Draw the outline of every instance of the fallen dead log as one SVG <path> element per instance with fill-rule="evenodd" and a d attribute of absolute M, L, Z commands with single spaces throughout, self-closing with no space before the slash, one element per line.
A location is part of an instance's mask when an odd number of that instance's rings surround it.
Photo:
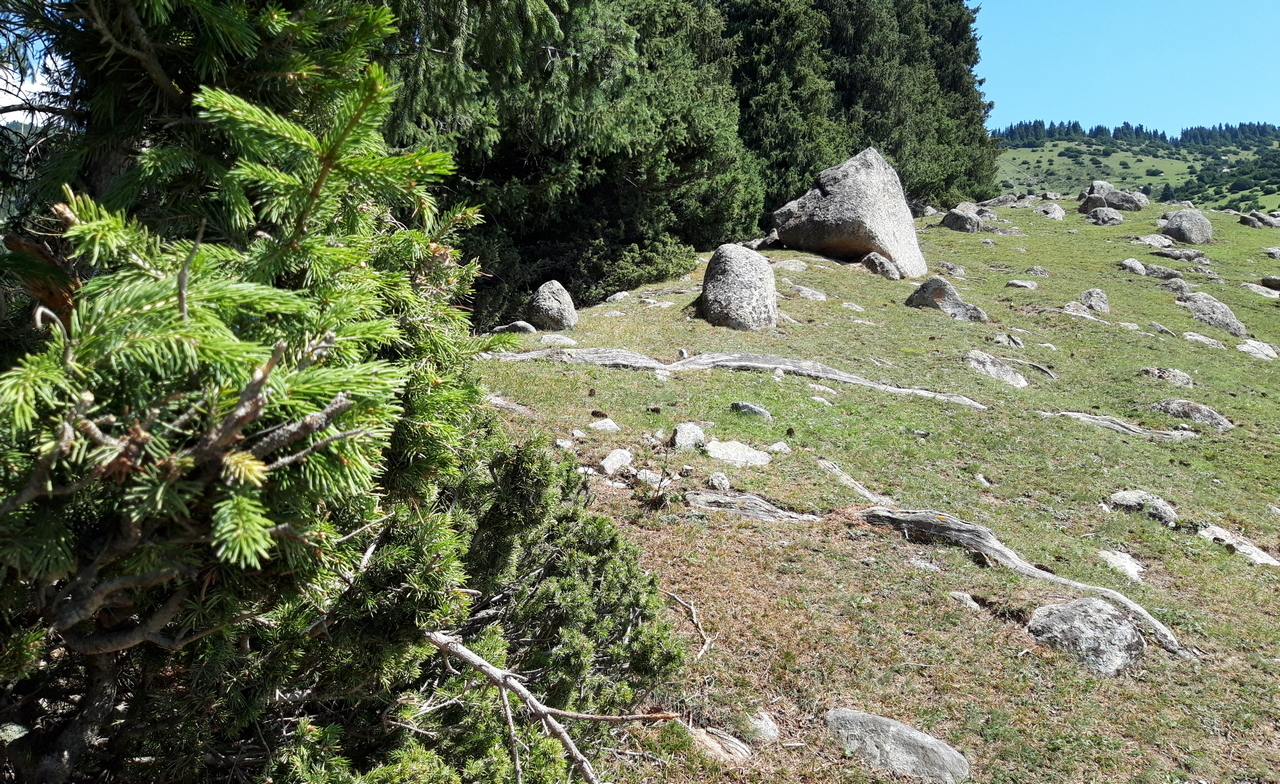
<path fill-rule="evenodd" d="M 1180 643 L 1172 632 L 1141 606 L 1117 591 L 1074 581 L 1051 573 L 1032 564 L 1002 543 L 989 528 L 967 522 L 948 514 L 931 510 L 907 511 L 894 511 L 884 507 L 875 507 L 862 512 L 863 519 L 872 524 L 891 526 L 908 534 L 931 540 L 941 540 L 981 554 L 1024 577 L 1043 580 L 1079 591 L 1097 594 L 1123 606 L 1144 621 L 1160 645 L 1170 652 L 1185 658 L 1195 658 L 1194 654 Z"/>

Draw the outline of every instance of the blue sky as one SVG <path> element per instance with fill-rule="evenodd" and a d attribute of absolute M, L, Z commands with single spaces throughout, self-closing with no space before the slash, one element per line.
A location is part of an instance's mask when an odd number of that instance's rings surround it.
<path fill-rule="evenodd" d="M 1126 121 L 1175 134 L 1185 127 L 1223 123 L 1266 122 L 1280 125 L 1280 0 L 969 0 L 969 6 L 980 6 L 977 23 L 982 58 L 976 69 L 987 98 L 996 104 L 987 125 L 994 130 L 1022 120 L 1079 120 L 1086 128 L 1099 124 L 1114 126 Z"/>

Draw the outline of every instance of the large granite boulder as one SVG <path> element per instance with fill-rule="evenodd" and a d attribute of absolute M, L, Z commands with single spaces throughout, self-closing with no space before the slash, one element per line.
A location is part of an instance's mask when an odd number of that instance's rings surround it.
<path fill-rule="evenodd" d="M 701 316 L 712 325 L 747 331 L 756 331 L 776 326 L 778 317 L 774 271 L 765 257 L 740 245 L 724 244 L 716 250 L 707 266 L 699 308 Z"/>
<path fill-rule="evenodd" d="M 1058 204 L 1050 202 L 1051 203 L 1042 204 L 1034 208 L 1033 212 L 1042 215 L 1047 219 L 1061 221 L 1065 219 L 1066 211 Z"/>
<path fill-rule="evenodd" d="M 545 283 L 537 289 L 528 309 L 528 322 L 541 330 L 556 331 L 572 328 L 578 323 L 578 316 L 572 298 L 567 290 L 557 281 L 553 280 Z"/>
<path fill-rule="evenodd" d="M 1087 221 L 1099 226 L 1114 226 L 1123 224 L 1124 220 L 1123 216 L 1120 212 L 1113 208 L 1107 207 L 1101 207 L 1090 210 L 1086 218 Z"/>
<path fill-rule="evenodd" d="M 967 780 L 970 774 L 970 767 L 964 756 L 946 743 L 898 721 L 855 710 L 837 708 L 826 713 L 826 722 L 829 730 L 836 738 L 845 752 L 862 760 L 872 768 L 891 772 L 899 776 L 910 776 L 935 784 L 958 784 Z"/>
<path fill-rule="evenodd" d="M 1087 194 L 1077 209 L 1082 214 L 1086 214 L 1095 209 L 1108 206 L 1105 195 L 1100 194 Z"/>
<path fill-rule="evenodd" d="M 989 320 L 987 314 L 979 307 L 963 301 L 954 286 L 940 276 L 932 276 L 917 288 L 904 303 L 909 307 L 935 308 L 958 320 L 985 322 Z"/>
<path fill-rule="evenodd" d="M 1162 233 L 1178 241 L 1190 244 L 1205 244 L 1211 241 L 1213 237 L 1212 223 L 1198 210 L 1184 209 L 1172 214 L 1163 228 Z"/>
<path fill-rule="evenodd" d="M 967 233 L 976 233 L 982 230 L 983 226 L 982 220 L 975 212 L 954 208 L 946 213 L 941 222 L 943 227 L 956 231 Z"/>
<path fill-rule="evenodd" d="M 906 278 L 922 277 L 927 274 L 927 266 L 919 247 L 911 214 L 897 173 L 874 148 L 870 148 L 839 165 L 822 171 L 810 191 L 776 211 L 772 217 L 780 239 L 785 246 L 840 259 L 858 260 L 875 251 L 892 260 Z"/>
<path fill-rule="evenodd" d="M 1027 629 L 1039 642 L 1067 653 L 1102 675 L 1112 676 L 1137 662 L 1145 651 L 1145 642 L 1139 630 L 1121 611 L 1105 601 L 1095 598 L 1083 598 L 1068 603 L 1050 605 L 1038 608 L 1033 614 Z"/>
<path fill-rule="evenodd" d="M 1138 191 L 1126 191 L 1114 190 L 1103 195 L 1105 206 L 1118 210 L 1129 211 L 1139 211 L 1150 204 L 1149 198 L 1144 194 Z"/>
<path fill-rule="evenodd" d="M 1247 330 L 1245 326 L 1235 315 L 1231 308 L 1208 293 L 1200 292 L 1189 292 L 1178 297 L 1177 303 L 1189 309 L 1196 320 L 1224 330 L 1237 337 L 1247 337 Z"/>

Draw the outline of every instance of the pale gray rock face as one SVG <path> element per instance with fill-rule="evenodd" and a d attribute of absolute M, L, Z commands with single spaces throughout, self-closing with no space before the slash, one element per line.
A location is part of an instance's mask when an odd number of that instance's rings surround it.
<path fill-rule="evenodd" d="M 1171 368 L 1149 367 L 1143 369 L 1143 373 L 1157 379 L 1180 386 L 1191 388 L 1195 386 L 1192 377 L 1188 374 L 1180 370 Z"/>
<path fill-rule="evenodd" d="M 736 441 L 723 442 L 719 441 L 710 441 L 705 446 L 705 450 L 708 456 L 731 464 L 740 467 L 767 465 L 771 461 L 772 457 L 769 453 L 755 449 L 746 444 Z"/>
<path fill-rule="evenodd" d="M 730 408 L 735 411 L 744 414 L 762 417 L 767 421 L 773 421 L 773 416 L 767 409 L 760 405 L 745 401 L 737 401 L 730 404 Z"/>
<path fill-rule="evenodd" d="M 1193 332 L 1184 332 L 1183 336 L 1185 340 L 1201 344 L 1218 349 L 1225 349 L 1226 347 L 1221 341 Z"/>
<path fill-rule="evenodd" d="M 1145 649 L 1145 641 L 1137 628 L 1123 613 L 1107 602 L 1096 598 L 1083 598 L 1064 604 L 1050 605 L 1038 608 L 1033 614 L 1027 629 L 1039 642 L 1069 654 L 1099 674 L 1113 676 L 1140 660 Z"/>
<path fill-rule="evenodd" d="M 525 321 L 519 320 L 511 323 L 493 328 L 492 332 L 497 334 L 508 333 L 521 333 L 530 334 L 537 333 L 537 328 Z"/>
<path fill-rule="evenodd" d="M 920 277 L 927 274 L 927 266 L 918 244 L 913 220 L 897 173 L 875 149 L 870 148 L 841 164 L 820 172 L 811 191 L 774 212 L 774 224 L 784 245 L 834 258 L 859 259 L 871 252 L 880 253 L 893 261 L 905 277 Z"/>
<path fill-rule="evenodd" d="M 1039 214 L 1050 220 L 1061 221 L 1065 219 L 1066 211 L 1059 205 L 1055 203 L 1046 203 L 1038 206 L 1033 209 L 1034 213 Z"/>
<path fill-rule="evenodd" d="M 1266 247 L 1268 248 L 1263 248 L 1263 252 L 1270 258 L 1280 260 L 1280 247 Z"/>
<path fill-rule="evenodd" d="M 1186 209 L 1177 212 L 1170 216 L 1167 223 L 1163 228 L 1161 232 L 1180 242 L 1197 245 L 1205 244 L 1211 241 L 1213 237 L 1212 225 L 1206 217 L 1197 210 Z"/>
<path fill-rule="evenodd" d="M 1077 210 L 1082 214 L 1087 214 L 1096 209 L 1107 207 L 1107 202 L 1104 194 L 1087 194 Z"/>
<path fill-rule="evenodd" d="M 1176 337 L 1176 333 L 1166 327 L 1158 322 L 1152 321 L 1150 326 L 1158 333 Z"/>
<path fill-rule="evenodd" d="M 1160 286 L 1179 296 L 1187 294 L 1191 292 L 1191 285 L 1185 279 L 1179 278 L 1171 278 L 1160 284 Z"/>
<path fill-rule="evenodd" d="M 952 209 L 945 214 L 941 222 L 944 227 L 954 231 L 966 233 L 976 233 L 981 231 L 983 227 L 982 219 L 973 212 L 962 211 L 958 209 Z"/>
<path fill-rule="evenodd" d="M 1130 258 L 1120 262 L 1120 268 L 1125 270 L 1131 273 L 1143 276 L 1147 274 L 1145 265 L 1144 265 L 1136 259 Z"/>
<path fill-rule="evenodd" d="M 1139 583 L 1143 582 L 1141 575 L 1146 568 L 1129 554 L 1117 551 L 1102 550 L 1098 552 L 1100 558 L 1110 566 L 1128 577 L 1135 582 Z"/>
<path fill-rule="evenodd" d="M 1210 426 L 1222 432 L 1234 428 L 1233 424 L 1224 416 L 1209 406 L 1193 401 L 1182 399 L 1169 398 L 1159 401 L 1150 407 L 1154 410 L 1180 418 L 1189 419 Z"/>
<path fill-rule="evenodd" d="M 976 371 L 996 379 L 1016 388 L 1026 388 L 1029 384 L 1024 377 L 1008 365 L 997 358 L 980 351 L 972 350 L 964 354 L 964 359 L 969 366 Z"/>
<path fill-rule="evenodd" d="M 1178 514 L 1171 504 L 1155 494 L 1146 491 L 1136 490 L 1126 490 L 1113 493 L 1109 498 L 1111 505 L 1131 511 L 1146 511 L 1148 516 L 1171 527 L 1175 525 L 1178 519 Z"/>
<path fill-rule="evenodd" d="M 611 476 L 630 464 L 633 458 L 632 454 L 628 450 L 622 449 L 614 449 L 601 462 L 601 467 L 607 475 Z"/>
<path fill-rule="evenodd" d="M 528 310 L 528 321 L 540 329 L 551 331 L 557 331 L 574 327 L 579 322 L 572 298 L 566 289 L 557 281 L 552 280 L 541 285 L 535 293 Z"/>
<path fill-rule="evenodd" d="M 1261 279 L 1260 283 L 1263 287 L 1274 290 L 1280 291 L 1280 276 L 1266 276 Z"/>
<path fill-rule="evenodd" d="M 1106 194 L 1115 190 L 1115 188 L 1110 182 L 1099 180 L 1094 180 L 1086 190 L 1084 194 L 1096 194 L 1105 196 Z"/>
<path fill-rule="evenodd" d="M 727 476 L 722 472 L 714 472 L 708 476 L 707 484 L 711 488 L 720 492 L 728 492 L 731 488 L 731 484 Z"/>
<path fill-rule="evenodd" d="M 686 450 L 695 449 L 706 443 L 706 435 L 702 428 L 697 424 L 690 422 L 677 424 L 671 439 L 670 445 L 678 450 Z"/>
<path fill-rule="evenodd" d="M 776 327 L 778 318 L 774 273 L 767 260 L 760 254 L 737 245 L 727 244 L 719 247 L 710 260 L 705 274 L 700 305 L 701 316 L 710 324 L 738 330 L 755 331 Z"/>
<path fill-rule="evenodd" d="M 624 291 L 620 291 L 606 298 L 604 302 L 611 303 L 620 301 L 629 297 L 630 296 L 629 292 Z"/>
<path fill-rule="evenodd" d="M 1052 201 L 1056 201 L 1062 199 L 1062 194 L 1055 192 L 1045 192 L 1040 196 L 1045 200 Z"/>
<path fill-rule="evenodd" d="M 1206 254 L 1202 250 L 1190 248 L 1164 248 L 1151 251 L 1151 255 L 1182 261 L 1192 261 L 1205 258 Z"/>
<path fill-rule="evenodd" d="M 976 306 L 963 301 L 954 287 L 946 280 L 938 276 L 931 276 L 905 301 L 906 306 L 935 308 L 958 320 L 985 322 L 989 320 L 986 313 Z"/>
<path fill-rule="evenodd" d="M 1193 318 L 1204 323 L 1224 330 L 1237 337 L 1247 337 L 1247 330 L 1229 307 L 1212 296 L 1203 292 L 1186 293 L 1178 297 L 1178 304 L 1182 305 L 1191 311 Z"/>
<path fill-rule="evenodd" d="M 949 275 L 956 277 L 964 277 L 966 274 L 965 268 L 961 266 L 948 262 L 943 261 L 938 263 L 939 269 Z"/>
<path fill-rule="evenodd" d="M 1124 223 L 1123 215 L 1118 211 L 1109 207 L 1100 207 L 1089 211 L 1086 218 L 1089 222 L 1099 226 L 1116 226 Z"/>
<path fill-rule="evenodd" d="M 992 342 L 997 345 L 1018 348 L 1025 348 L 1024 341 L 1019 337 L 1005 333 L 998 333 L 992 338 Z"/>
<path fill-rule="evenodd" d="M 1014 194 L 1005 194 L 978 203 L 978 206 L 988 208 L 1003 207 L 1010 206 L 1018 202 L 1018 197 Z"/>
<path fill-rule="evenodd" d="M 758 743 L 774 743 L 780 739 L 780 730 L 770 714 L 764 711 L 759 711 L 748 718 L 749 731 L 746 736 L 748 740 Z"/>
<path fill-rule="evenodd" d="M 614 422 L 611 418 L 606 418 L 597 420 L 588 425 L 590 429 L 602 432 L 617 432 L 621 431 L 621 427 Z"/>
<path fill-rule="evenodd" d="M 1247 283 L 1240 283 L 1241 287 L 1245 288 L 1252 292 L 1264 297 L 1272 299 L 1280 298 L 1280 291 L 1275 290 L 1256 284 L 1245 282 Z"/>
<path fill-rule="evenodd" d="M 1092 310 L 1101 313 L 1110 313 L 1109 301 L 1105 291 L 1095 288 L 1082 292 L 1080 302 Z"/>
<path fill-rule="evenodd" d="M 878 253 L 872 252 L 862 259 L 862 264 L 871 271 L 889 280 L 900 280 L 904 277 L 901 271 L 895 262 Z"/>
<path fill-rule="evenodd" d="M 1257 564 L 1280 567 L 1280 561 L 1263 550 L 1244 537 L 1217 526 L 1210 526 L 1198 531 L 1198 535 L 1210 541 L 1226 545 L 1234 552 L 1247 558 Z"/>
<path fill-rule="evenodd" d="M 1174 244 L 1173 239 L 1165 235 L 1159 234 L 1149 234 L 1137 237 L 1133 242 L 1135 244 L 1142 244 L 1161 249 L 1166 248 L 1171 248 Z"/>
<path fill-rule="evenodd" d="M 1237 350 L 1263 360 L 1273 361 L 1280 357 L 1277 352 L 1275 347 L 1267 343 L 1253 340 L 1247 340 L 1243 343 L 1236 346 Z"/>
<path fill-rule="evenodd" d="M 1024 271 L 1025 274 L 1038 277 L 1050 277 L 1050 273 L 1046 269 L 1041 266 L 1032 266 Z"/>
<path fill-rule="evenodd" d="M 1021 280 L 1015 280 L 1017 279 L 1006 282 L 1006 287 L 1030 290 L 1036 290 L 1039 284 L 1035 281 Z"/>
<path fill-rule="evenodd" d="M 566 336 L 555 334 L 546 334 L 541 337 L 539 341 L 541 345 L 557 347 L 565 347 L 577 345 L 577 341 Z"/>
<path fill-rule="evenodd" d="M 808 268 L 808 264 L 798 259 L 785 259 L 770 263 L 775 270 L 780 270 L 795 272 L 805 272 Z"/>
<path fill-rule="evenodd" d="M 815 301 L 826 301 L 828 298 L 825 293 L 815 289 L 799 285 L 791 285 L 790 292 L 794 295 L 804 299 Z"/>
<path fill-rule="evenodd" d="M 1139 211 L 1150 204 L 1149 198 L 1143 193 L 1136 191 L 1123 191 L 1115 190 L 1104 195 L 1105 205 L 1114 209 L 1126 211 Z"/>
<path fill-rule="evenodd" d="M 1168 280 L 1177 278 L 1179 279 L 1183 278 L 1182 272 L 1156 264 L 1148 264 L 1146 267 L 1146 276 Z"/>
<path fill-rule="evenodd" d="M 915 777 L 931 784 L 958 784 L 967 780 L 970 774 L 969 764 L 963 755 L 942 741 L 900 722 L 860 711 L 838 708 L 826 713 L 827 727 L 848 754 L 855 756 L 873 768 L 888 771 L 898 775 Z"/>

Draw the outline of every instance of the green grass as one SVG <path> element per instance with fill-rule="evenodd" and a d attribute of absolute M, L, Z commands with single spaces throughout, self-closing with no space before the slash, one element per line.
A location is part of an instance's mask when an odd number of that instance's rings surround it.
<path fill-rule="evenodd" d="M 625 429 L 619 434 L 592 434 L 579 443 L 582 463 L 595 463 L 615 446 L 633 449 L 638 467 L 694 471 L 676 487 L 668 507 L 654 510 L 650 495 L 598 486 L 595 503 L 627 525 L 663 586 L 695 604 L 715 644 L 653 700 L 701 724 L 734 730 L 754 709 L 770 709 L 795 747 L 765 747 L 740 770 L 709 762 L 690 750 L 678 728 L 626 731 L 618 744 L 660 759 L 603 756 L 609 779 L 618 782 L 863 782 L 884 780 L 844 758 L 825 735 L 820 716 L 831 707 L 852 707 L 894 717 L 946 739 L 965 753 L 983 782 L 1280 782 L 1280 569 L 1260 568 L 1189 532 L 1098 507 L 1116 489 L 1145 488 L 1172 501 L 1188 524 L 1221 524 L 1280 554 L 1280 486 L 1280 366 L 1239 353 L 1231 336 L 1195 321 L 1155 279 L 1134 277 L 1115 268 L 1127 256 L 1186 270 L 1189 281 L 1229 304 L 1258 339 L 1280 344 L 1280 306 L 1237 285 L 1280 270 L 1259 248 L 1280 243 L 1280 234 L 1240 227 L 1229 215 L 1210 214 L 1218 240 L 1206 249 L 1225 285 L 1211 284 L 1188 264 L 1149 257 L 1125 235 L 1151 233 L 1162 207 L 1127 215 L 1123 227 L 1093 227 L 1066 201 L 1067 221 L 1051 222 L 1026 210 L 998 209 L 1030 236 L 963 235 L 921 221 L 921 245 L 930 262 L 951 261 L 969 271 L 956 287 L 993 317 L 990 324 L 968 324 L 901 304 L 916 284 L 886 281 L 857 268 L 787 251 L 768 255 L 807 260 L 809 270 L 776 275 L 828 293 L 830 301 L 787 300 L 780 307 L 802 323 L 756 334 L 717 329 L 689 316 L 694 294 L 654 294 L 676 307 L 644 310 L 635 297 L 688 284 L 673 282 L 642 288 L 631 299 L 584 310 L 573 336 L 582 346 L 625 347 L 671 361 L 679 351 L 754 351 L 815 360 L 880 381 L 964 394 L 991 406 L 986 410 L 826 383 L 839 393 L 814 392 L 807 379 L 725 371 L 683 372 L 665 380 L 646 372 L 535 362 L 481 364 L 489 388 L 535 409 L 535 417 L 507 420 L 513 438 L 543 432 L 564 438 L 602 409 Z M 935 508 L 987 526 L 1023 556 L 1070 578 L 1124 591 L 1205 654 L 1195 663 L 1178 660 L 1151 644 L 1141 669 L 1114 679 L 1100 678 L 1028 637 L 1016 619 L 1065 593 L 977 563 L 956 548 L 912 543 L 860 523 L 847 508 L 863 500 L 818 467 L 818 458 L 831 459 L 874 491 L 892 495 L 902 508 Z M 1109 414 L 1156 428 L 1181 424 L 1148 408 L 1164 397 L 1186 397 L 1215 407 L 1238 426 L 1224 434 L 1196 426 L 1201 438 L 1176 444 L 1152 443 L 1036 412 L 1070 410 Z M 714 470 L 786 507 L 826 515 L 822 523 L 771 524 L 687 510 L 678 499 Z M 671 454 L 642 437 L 684 421 L 711 421 L 710 434 L 762 447 L 782 439 L 795 451 L 762 468 L 734 469 L 695 453 Z M 1019 391 L 970 370 L 960 357 L 973 348 L 1050 366 L 1058 380 L 1020 366 L 1032 386 Z M 1050 312 L 1095 286 L 1110 294 L 1109 325 Z M 1228 351 L 1126 331 L 1118 322 L 1152 322 L 1221 339 Z M 1146 584 L 1135 585 L 1100 561 L 1098 549 L 1123 549 L 1148 566 Z M 1151 365 L 1181 368 L 1196 377 L 1194 390 L 1170 386 L 1139 373 Z M 1050 271 L 1036 292 L 1004 288 L 1033 264 Z M 970 613 L 947 598 L 952 590 L 984 596 L 994 612 Z M 728 410 L 735 399 L 761 403 L 775 415 L 772 423 Z M 1025 349 L 994 346 L 988 338 L 1017 327 Z M 928 559 L 943 570 L 930 573 L 905 565 L 912 556 Z M 675 606 L 672 615 L 697 648 L 697 635 Z M 865 314 L 841 308 L 840 300 L 858 302 Z M 808 399 L 824 394 L 833 408 Z"/>

